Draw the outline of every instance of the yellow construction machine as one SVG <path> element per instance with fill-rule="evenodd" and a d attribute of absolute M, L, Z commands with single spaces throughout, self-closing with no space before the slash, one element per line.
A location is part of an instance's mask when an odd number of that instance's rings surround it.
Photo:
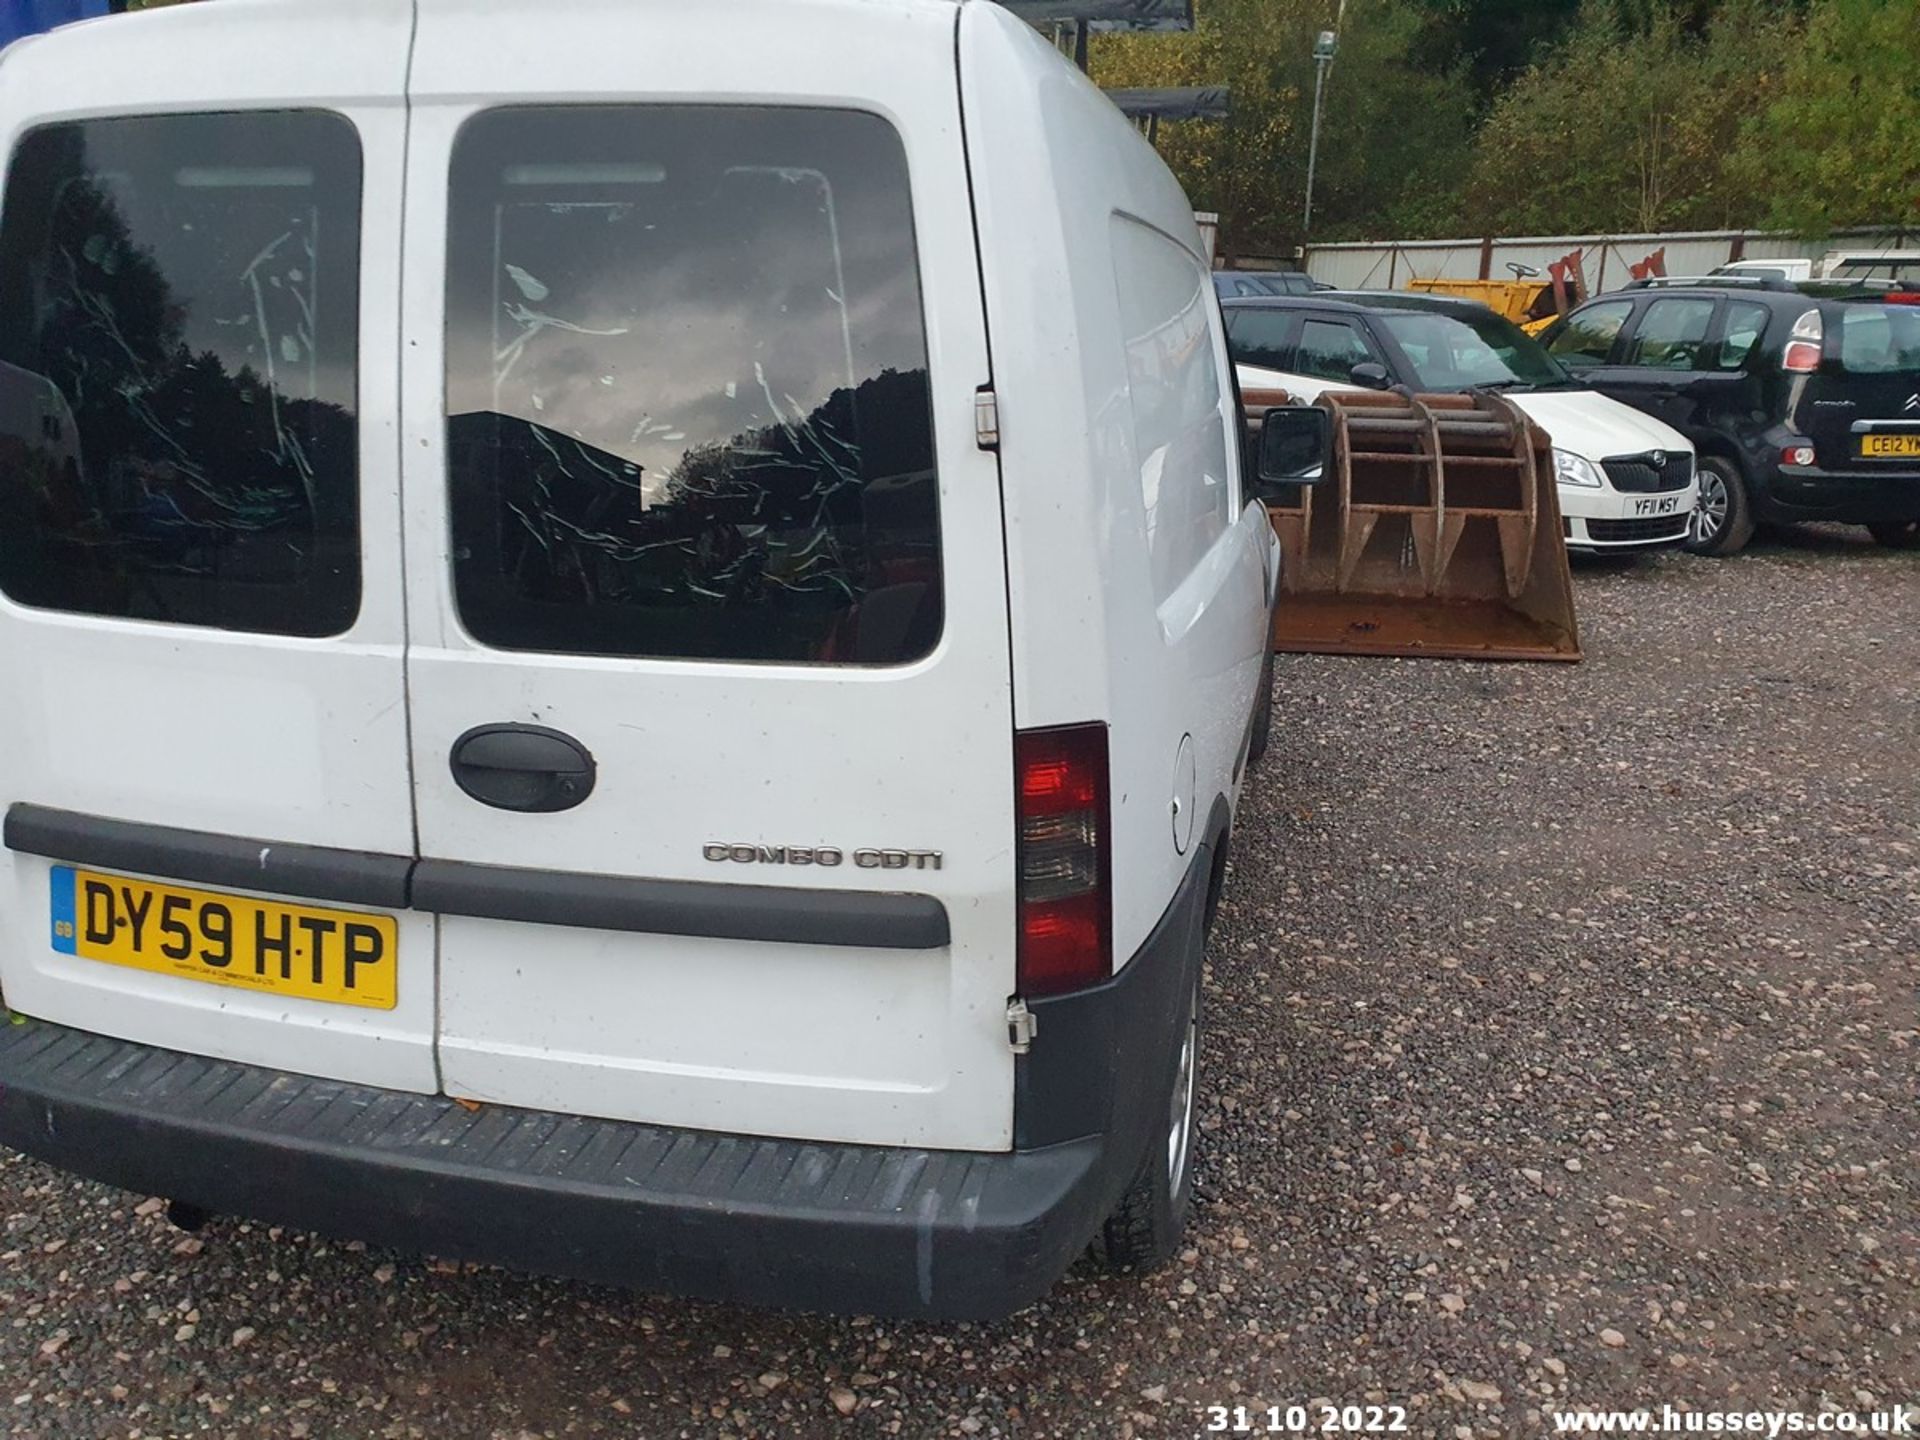
<path fill-rule="evenodd" d="M 1408 290 L 1478 300 L 1533 336 L 1541 332 L 1587 297 L 1582 264 L 1583 251 L 1577 248 L 1548 265 L 1546 276 L 1534 266 L 1511 261 L 1506 268 L 1514 275 L 1512 280 L 1430 278 L 1409 280 Z"/>

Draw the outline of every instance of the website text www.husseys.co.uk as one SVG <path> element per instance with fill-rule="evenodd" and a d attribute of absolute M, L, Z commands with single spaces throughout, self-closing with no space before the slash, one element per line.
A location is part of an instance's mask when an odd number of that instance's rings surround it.
<path fill-rule="evenodd" d="M 1699 1434 L 1779 1437 L 1785 1435 L 1859 1435 L 1920 1436 L 1920 1406 L 1896 1406 L 1889 1410 L 1866 1412 L 1714 1411 L 1679 1410 L 1665 1404 L 1658 1410 L 1611 1411 L 1599 1410 L 1558 1411 L 1550 1414 L 1554 1434 Z"/>

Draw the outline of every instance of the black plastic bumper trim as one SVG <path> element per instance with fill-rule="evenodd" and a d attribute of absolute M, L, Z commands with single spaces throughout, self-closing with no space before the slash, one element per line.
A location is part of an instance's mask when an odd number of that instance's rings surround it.
<path fill-rule="evenodd" d="M 12 850 L 74 864 L 317 900 L 532 923 L 683 936 L 866 948 L 937 949 L 950 944 L 949 915 L 940 900 L 920 894 L 822 890 L 621 877 L 469 864 L 251 839 L 110 819 L 16 801 L 6 812 L 3 843 Z"/>
<path fill-rule="evenodd" d="M 625 878 L 427 860 L 416 865 L 412 889 L 414 907 L 442 914 L 619 931 L 866 948 L 937 949 L 950 944 L 949 915 L 940 901 L 926 895 L 838 891 Z"/>
<path fill-rule="evenodd" d="M 1200 971 L 1211 860 L 1226 838 L 1225 803 L 1218 801 L 1181 887 L 1147 941 L 1109 984 L 1033 1003 L 1042 1021 L 1031 1052 L 1016 1062 L 1013 1150 L 979 1153 L 763 1139 L 460 1102 L 193 1056 L 33 1020 L 0 1028 L 0 1143 L 92 1179 L 206 1209 L 421 1252 L 643 1289 L 812 1310 L 945 1319 L 999 1319 L 1042 1296 L 1081 1252 L 1164 1132 L 1174 1044 L 1167 1021 Z"/>
<path fill-rule="evenodd" d="M 1114 1146 L 1132 1144 L 1135 1163 L 1154 1139 L 1164 1142 L 1165 1098 L 1170 1086 L 1178 1039 L 1169 1017 L 1179 1015 L 1202 964 L 1212 858 L 1225 842 L 1230 815 L 1223 799 L 1215 807 L 1173 900 L 1141 947 L 1111 980 L 1089 989 L 1027 1002 L 1037 1021 L 1036 1038 L 1028 1053 L 1018 1058 L 1015 1074 L 1015 1146 L 1042 1147 L 1104 1134 Z"/>
<path fill-rule="evenodd" d="M 0 1142 L 91 1179 L 224 1213 L 414 1251 L 643 1289 L 802 1309 L 948 1319 L 997 1319 L 1039 1298 L 1073 1262 L 1125 1183 L 1116 1150 L 1097 1137 L 1046 1148 L 988 1154 L 761 1139 L 481 1105 L 313 1078 L 183 1054 L 35 1021 L 0 1028 Z"/>
<path fill-rule="evenodd" d="M 274 842 L 103 818 L 21 802 L 9 806 L 4 823 L 4 843 L 8 849 L 84 866 L 162 876 L 187 882 L 267 892 L 381 908 L 406 908 L 412 857 Z"/>

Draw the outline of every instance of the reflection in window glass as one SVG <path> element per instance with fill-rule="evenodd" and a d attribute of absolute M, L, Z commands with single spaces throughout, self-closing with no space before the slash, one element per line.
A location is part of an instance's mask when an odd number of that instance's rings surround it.
<path fill-rule="evenodd" d="M 448 285 L 448 417 L 457 600 L 464 623 L 479 641 L 508 650 L 883 665 L 924 656 L 938 639 L 943 614 L 934 451 L 924 329 L 904 152 L 896 132 L 879 117 L 847 111 L 729 107 L 573 107 L 490 111 L 464 128 L 454 151 Z"/>
<path fill-rule="evenodd" d="M 1246 307 L 1228 311 L 1227 319 L 1232 357 L 1236 363 L 1277 371 L 1286 370 L 1286 337 L 1291 318 L 1287 312 Z"/>
<path fill-rule="evenodd" d="M 349 628 L 360 604 L 355 409 L 360 161 L 357 134 L 343 118 L 313 112 L 102 119 L 35 129 L 20 142 L 8 176 L 0 241 L 0 586 L 20 603 L 76 612 L 295 635 L 330 635 Z"/>
<path fill-rule="evenodd" d="M 1721 369 L 1738 370 L 1745 364 L 1765 330 L 1770 313 L 1767 306 L 1751 302 L 1731 301 L 1728 306 L 1718 364 Z"/>
<path fill-rule="evenodd" d="M 1355 329 L 1346 323 L 1309 319 L 1303 322 L 1298 348 L 1297 374 L 1346 383 L 1354 366 L 1374 359 L 1371 349 Z"/>
<path fill-rule="evenodd" d="M 1658 299 L 1649 305 L 1635 332 L 1626 363 L 1643 367 L 1680 370 L 1696 369 L 1717 301 L 1711 298 L 1674 298 Z"/>
<path fill-rule="evenodd" d="M 1197 257 L 1158 231 L 1117 215 L 1111 222 L 1116 284 L 1125 343 L 1130 406 L 1156 599 L 1166 599 L 1232 523 L 1234 500 L 1228 466 L 1228 444 L 1207 274 Z"/>
<path fill-rule="evenodd" d="M 1847 304 L 1841 309 L 1840 364 L 1843 371 L 1852 375 L 1907 374 L 1920 386 L 1920 307 L 1908 305 Z"/>
<path fill-rule="evenodd" d="M 1566 377 L 1533 340 L 1511 322 L 1489 311 L 1455 314 L 1413 311 L 1381 313 L 1377 321 L 1392 337 L 1414 369 L 1415 389 L 1434 391 L 1460 391 L 1474 386 L 1493 385 L 1535 386 L 1560 383 Z"/>
<path fill-rule="evenodd" d="M 1604 364 L 1609 356 L 1616 338 L 1632 308 L 1631 301 L 1601 303 L 1584 308 L 1571 315 L 1548 346 L 1549 353 L 1563 362 L 1576 367 Z"/>

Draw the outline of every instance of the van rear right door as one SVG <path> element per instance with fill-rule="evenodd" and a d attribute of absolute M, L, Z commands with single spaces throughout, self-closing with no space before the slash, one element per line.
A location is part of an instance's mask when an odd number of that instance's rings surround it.
<path fill-rule="evenodd" d="M 974 392 L 989 379 L 954 68 L 955 6 L 738 3 L 718 22 L 706 6 L 574 5 L 563 11 L 422 0 L 413 74 L 403 381 L 411 642 L 407 661 L 421 856 L 413 900 L 440 913 L 439 1055 L 446 1089 L 482 1101 L 751 1134 L 980 1150 L 1010 1144 L 1013 1066 L 1004 1020 L 1014 977 L 1012 714 L 998 467 L 974 442 Z"/>

